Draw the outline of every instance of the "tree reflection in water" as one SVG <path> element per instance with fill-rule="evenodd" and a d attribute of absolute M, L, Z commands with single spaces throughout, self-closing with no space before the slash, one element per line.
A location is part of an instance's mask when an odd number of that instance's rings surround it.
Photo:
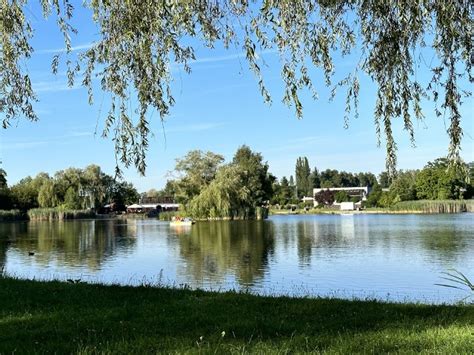
<path fill-rule="evenodd" d="M 1 225 L 0 234 L 0 254 L 2 250 L 2 245 L 7 244 L 7 249 L 14 253 L 25 255 L 33 252 L 32 261 L 40 265 L 46 266 L 52 262 L 69 267 L 86 267 L 92 271 L 100 269 L 101 264 L 120 249 L 127 249 L 132 248 L 135 242 L 134 234 L 128 229 L 133 228 L 133 224 L 129 225 L 126 220 L 77 220 L 73 221 L 35 222 Z M 8 244 L 4 241 L 8 239 Z"/>
<path fill-rule="evenodd" d="M 180 265 L 177 273 L 187 279 L 192 278 L 196 284 L 208 281 L 222 281 L 227 277 L 234 277 L 240 286 L 250 286 L 262 278 L 268 264 L 268 260 L 274 249 L 274 234 L 272 221 L 214 221 L 198 223 L 191 228 L 184 228 L 175 230 L 179 237 L 180 255 L 187 261 Z"/>

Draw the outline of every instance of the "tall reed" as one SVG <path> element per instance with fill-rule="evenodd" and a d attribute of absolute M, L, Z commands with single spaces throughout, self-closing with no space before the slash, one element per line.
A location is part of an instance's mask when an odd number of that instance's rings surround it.
<path fill-rule="evenodd" d="M 93 218 L 97 215 L 94 211 L 90 210 L 69 210 L 58 208 L 38 208 L 34 209 L 30 209 L 28 212 L 28 216 L 30 220 L 54 220 L 77 219 L 82 219 Z"/>
<path fill-rule="evenodd" d="M 474 200 L 420 200 L 416 201 L 404 201 L 396 203 L 394 206 L 390 207 L 390 210 L 395 211 L 404 212 L 408 212 L 437 213 L 451 213 L 470 212 L 474 212 Z"/>

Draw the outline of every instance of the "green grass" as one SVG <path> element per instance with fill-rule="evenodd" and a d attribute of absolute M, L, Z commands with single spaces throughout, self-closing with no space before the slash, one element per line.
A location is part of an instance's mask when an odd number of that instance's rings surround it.
<path fill-rule="evenodd" d="M 229 292 L 224 293 L 144 287 L 127 287 L 49 282 L 27 281 L 0 277 L 0 353 L 166 353 L 289 353 L 308 352 L 337 354 L 362 353 L 468 353 L 474 349 L 474 305 L 439 306 L 431 305 L 384 303 L 373 301 L 350 301 L 346 300 L 275 297 L 263 297 Z"/>

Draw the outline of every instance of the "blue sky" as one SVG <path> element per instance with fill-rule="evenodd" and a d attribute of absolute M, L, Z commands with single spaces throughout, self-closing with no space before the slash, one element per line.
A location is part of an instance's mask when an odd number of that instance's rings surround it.
<path fill-rule="evenodd" d="M 175 106 L 162 126 L 157 114 L 152 116 L 154 136 L 151 141 L 147 162 L 148 166 L 146 177 L 141 177 L 133 167 L 124 171 L 125 179 L 133 182 L 140 192 L 165 185 L 167 173 L 174 168 L 175 159 L 194 149 L 209 150 L 222 154 L 229 160 L 239 145 L 246 144 L 261 153 L 268 162 L 272 173 L 279 177 L 293 175 L 295 163 L 298 156 L 307 156 L 311 165 L 321 170 L 328 168 L 350 171 L 371 171 L 378 174 L 385 169 L 384 141 L 378 149 L 373 118 L 376 87 L 366 76 L 361 78 L 359 119 L 351 119 L 349 128 L 344 130 L 344 91 L 340 91 L 334 101 L 328 103 L 329 91 L 324 86 L 319 72 L 312 74 L 320 99 L 314 102 L 308 95 L 303 95 L 304 119 L 298 120 L 293 111 L 282 104 L 282 85 L 278 55 L 274 53 L 261 54 L 267 65 L 264 70 L 264 77 L 273 99 L 272 106 L 264 105 L 254 76 L 249 72 L 244 56 L 238 48 L 233 50 L 197 48 L 197 61 L 192 64 L 192 73 L 188 75 L 178 67 L 173 67 Z M 95 90 L 95 104 L 89 107 L 85 89 L 79 87 L 67 88 L 65 74 L 54 75 L 50 73 L 51 58 L 63 45 L 53 19 L 43 20 L 36 7 L 32 5 L 30 14 L 36 31 L 33 44 L 36 51 L 27 66 L 40 101 L 35 107 L 40 119 L 35 124 L 22 119 L 13 122 L 12 127 L 0 131 L 0 158 L 11 185 L 27 175 L 35 175 L 42 171 L 50 173 L 72 166 L 81 167 L 94 163 L 100 165 L 106 173 L 112 174 L 115 165 L 113 143 L 100 137 L 108 98 L 100 90 Z M 446 155 L 449 141 L 446 131 L 450 120 L 434 116 L 432 104 L 424 103 L 426 120 L 415 124 L 417 148 L 412 148 L 400 120 L 394 121 L 394 132 L 398 146 L 398 167 L 403 169 L 420 168 L 428 161 Z M 472 99 L 467 99 L 462 108 L 464 136 L 461 155 L 465 161 L 474 161 L 474 119 Z M 80 35 L 73 37 L 73 46 L 78 50 L 85 48 L 94 40 L 97 31 L 88 19 L 87 10 L 77 10 L 75 20 Z M 351 69 L 355 63 L 350 58 L 335 58 L 336 79 Z M 420 75 L 429 75 L 421 69 Z"/>

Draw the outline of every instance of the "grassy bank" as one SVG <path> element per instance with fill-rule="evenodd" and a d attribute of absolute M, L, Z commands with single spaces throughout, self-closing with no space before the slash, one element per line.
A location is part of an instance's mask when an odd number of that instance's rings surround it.
<path fill-rule="evenodd" d="M 58 208 L 37 208 L 28 210 L 27 215 L 30 220 L 55 220 L 76 219 L 80 219 L 95 218 L 97 214 L 93 211 L 89 210 L 69 210 Z"/>
<path fill-rule="evenodd" d="M 373 301 L 351 301 L 332 299 L 296 299 L 281 297 L 259 297 L 246 294 L 210 292 L 143 287 L 139 288 L 51 282 L 25 281 L 0 277 L 0 353 L 124 353 L 248 353 L 326 352 L 331 353 L 384 353 L 388 352 L 469 353 L 474 347 L 474 306 L 442 306 L 382 303 Z"/>
<path fill-rule="evenodd" d="M 18 221 L 27 219 L 27 215 L 19 210 L 0 210 L 0 222 L 11 221 Z"/>

